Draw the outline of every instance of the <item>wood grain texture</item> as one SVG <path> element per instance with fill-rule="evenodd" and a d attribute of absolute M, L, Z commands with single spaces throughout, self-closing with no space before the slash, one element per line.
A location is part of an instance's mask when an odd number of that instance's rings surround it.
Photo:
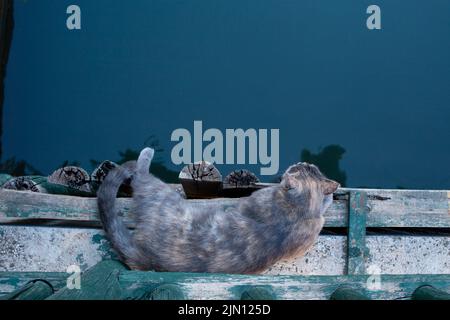
<path fill-rule="evenodd" d="M 348 212 L 349 220 L 347 246 L 347 274 L 366 274 L 365 263 L 367 254 L 366 243 L 366 223 L 368 207 L 367 200 L 367 193 L 356 191 L 350 191 L 350 197 L 349 214 Z"/>
<path fill-rule="evenodd" d="M 218 299 L 240 299 L 245 291 L 252 287 L 266 288 L 279 299 L 305 299 L 309 300 L 329 299 L 338 288 L 347 287 L 353 288 L 371 299 L 410 299 L 417 288 L 424 285 L 430 285 L 439 290 L 450 292 L 450 275 L 382 275 L 379 287 L 375 289 L 368 286 L 370 275 L 336 276 L 255 276 L 220 274 L 148 272 L 128 271 L 120 271 L 117 277 L 122 291 L 121 299 L 135 298 L 137 293 L 147 292 L 148 288 L 152 288 L 169 283 L 174 284 L 181 289 L 187 299 L 211 300 Z M 13 291 L 31 280 L 40 278 L 49 281 L 56 290 L 63 290 L 66 282 L 68 275 L 63 273 L 28 273 L 0 272 L 0 296 Z"/>
<path fill-rule="evenodd" d="M 24 286 L 29 282 L 38 279 L 44 279 L 50 283 L 54 289 L 58 289 L 65 286 L 68 274 L 64 272 L 0 272 L 0 295 L 12 292 Z"/>
<path fill-rule="evenodd" d="M 449 198 L 449 191 L 419 190 L 389 190 L 367 189 L 339 189 L 331 206 L 325 214 L 325 227 L 346 227 L 348 223 L 348 195 L 350 191 L 366 192 L 368 199 L 367 227 L 450 227 Z M 56 220 L 63 224 L 70 225 L 74 223 L 83 222 L 96 227 L 101 226 L 97 211 L 96 198 L 91 198 L 46 194 L 0 189 L 0 224 L 31 223 L 35 220 Z M 125 222 L 128 226 L 132 227 L 133 223 L 130 216 L 131 198 L 118 198 L 117 203 L 118 210 L 123 213 Z M 229 206 L 230 210 L 238 204 L 238 199 L 223 198 L 207 200 L 191 200 L 200 206 L 212 201 Z"/>
<path fill-rule="evenodd" d="M 412 300 L 450 300 L 450 293 L 447 292 L 442 290 L 437 289 L 430 285 L 425 285 L 418 288 L 413 292 L 412 296 Z"/>
<path fill-rule="evenodd" d="M 120 271 L 126 270 L 125 266 L 116 260 L 106 260 L 96 264 L 96 265 L 81 274 L 80 281 L 80 285 L 79 289 L 68 288 L 67 285 L 54 294 L 48 297 L 47 300 L 113 300 L 120 299 L 122 295 L 122 288 L 119 283 L 118 276 Z"/>
<path fill-rule="evenodd" d="M 67 225 L 83 222 L 95 227 L 100 227 L 101 225 L 97 209 L 97 199 L 81 197 L 38 193 L 0 189 L 0 224 L 8 224 L 27 223 L 32 224 L 33 220 L 56 220 Z M 339 200 L 334 202 L 328 213 L 327 226 L 344 226 L 346 219 L 344 215 L 347 205 L 346 200 Z M 118 198 L 116 204 L 117 208 L 123 215 L 125 223 L 131 228 L 134 224 L 130 212 L 132 200 L 128 198 Z M 227 198 L 219 198 L 221 199 L 204 200 L 194 199 L 189 201 L 197 203 L 200 206 L 207 205 L 209 200 L 220 204 L 226 205 L 230 210 L 239 203 L 237 199 Z"/>
<path fill-rule="evenodd" d="M 430 284 L 441 290 L 450 290 L 450 276 L 446 275 L 382 275 L 379 288 L 371 290 L 367 285 L 370 276 L 359 275 L 351 276 L 249 276 L 242 275 L 212 274 L 169 273 L 141 272 L 130 271 L 119 274 L 119 281 L 126 290 L 132 292 L 141 286 L 158 283 L 175 283 L 183 289 L 189 299 L 198 299 L 202 300 L 215 299 L 239 299 L 244 291 L 250 286 L 256 286 L 269 287 L 276 297 L 283 300 L 290 299 L 329 299 L 335 290 L 344 285 L 359 290 L 371 299 L 408 299 L 417 287 L 423 284 Z"/>
<path fill-rule="evenodd" d="M 11 175 L 7 174 L 0 174 L 0 186 L 1 186 L 5 183 L 13 178 Z"/>
<path fill-rule="evenodd" d="M 45 299 L 54 293 L 54 290 L 50 283 L 44 280 L 40 279 L 34 279 L 29 282 L 24 286 L 16 290 L 5 295 L 0 296 L 0 300 L 43 300 Z"/>
<path fill-rule="evenodd" d="M 350 287 L 346 286 L 341 286 L 333 292 L 330 298 L 330 300 L 369 300 L 369 298 L 362 293 L 361 294 L 360 290 L 356 290 Z"/>

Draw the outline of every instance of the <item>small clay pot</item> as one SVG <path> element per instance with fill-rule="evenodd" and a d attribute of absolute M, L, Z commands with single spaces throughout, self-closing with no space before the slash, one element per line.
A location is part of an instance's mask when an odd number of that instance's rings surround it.
<path fill-rule="evenodd" d="M 219 197 L 223 186 L 221 174 L 215 166 L 205 161 L 203 161 L 187 165 L 180 171 L 179 178 L 187 198 L 193 199 L 194 198 L 198 199 L 205 198 L 214 198 Z"/>
<path fill-rule="evenodd" d="M 203 199 L 216 198 L 221 195 L 222 187 L 223 185 L 221 181 L 201 181 L 186 179 L 180 179 L 180 181 L 187 198 L 190 199 Z"/>

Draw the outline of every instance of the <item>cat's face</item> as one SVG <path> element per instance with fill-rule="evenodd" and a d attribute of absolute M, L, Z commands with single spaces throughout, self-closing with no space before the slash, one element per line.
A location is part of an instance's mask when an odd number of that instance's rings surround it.
<path fill-rule="evenodd" d="M 324 213 L 331 204 L 333 199 L 332 195 L 340 185 L 338 182 L 326 178 L 320 171 L 317 166 L 311 164 L 298 162 L 297 164 L 290 166 L 282 176 L 281 186 L 285 188 L 286 190 L 300 194 L 308 193 L 311 197 L 312 202 L 318 204 L 321 213 Z"/>

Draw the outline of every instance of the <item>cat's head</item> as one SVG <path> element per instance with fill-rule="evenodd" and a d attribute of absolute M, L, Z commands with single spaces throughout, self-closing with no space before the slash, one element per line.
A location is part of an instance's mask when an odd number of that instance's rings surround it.
<path fill-rule="evenodd" d="M 296 163 L 298 164 L 290 166 L 282 176 L 281 186 L 287 191 L 300 195 L 304 195 L 308 194 L 311 198 L 312 202 L 316 202 L 320 209 L 321 213 L 324 213 L 331 204 L 333 199 L 332 195 L 337 190 L 340 185 L 339 183 L 333 180 L 329 179 L 324 175 L 321 172 L 317 166 L 303 162 Z"/>

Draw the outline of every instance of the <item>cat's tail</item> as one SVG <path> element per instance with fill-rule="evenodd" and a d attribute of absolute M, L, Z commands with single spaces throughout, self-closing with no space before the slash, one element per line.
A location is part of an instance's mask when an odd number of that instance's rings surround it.
<path fill-rule="evenodd" d="M 135 165 L 128 163 L 111 170 L 106 176 L 97 193 L 97 201 L 100 218 L 107 236 L 111 242 L 113 247 L 117 252 L 121 258 L 121 260 L 133 269 L 140 269 L 139 264 L 141 254 L 139 249 L 133 239 L 133 236 L 119 216 L 116 206 L 116 197 L 120 186 L 127 180 L 132 178 Z"/>
<path fill-rule="evenodd" d="M 154 149 L 148 147 L 146 148 L 145 148 L 141 151 L 137 161 L 136 168 L 136 170 L 137 174 L 141 176 L 145 176 L 149 174 L 149 168 L 154 155 Z"/>

